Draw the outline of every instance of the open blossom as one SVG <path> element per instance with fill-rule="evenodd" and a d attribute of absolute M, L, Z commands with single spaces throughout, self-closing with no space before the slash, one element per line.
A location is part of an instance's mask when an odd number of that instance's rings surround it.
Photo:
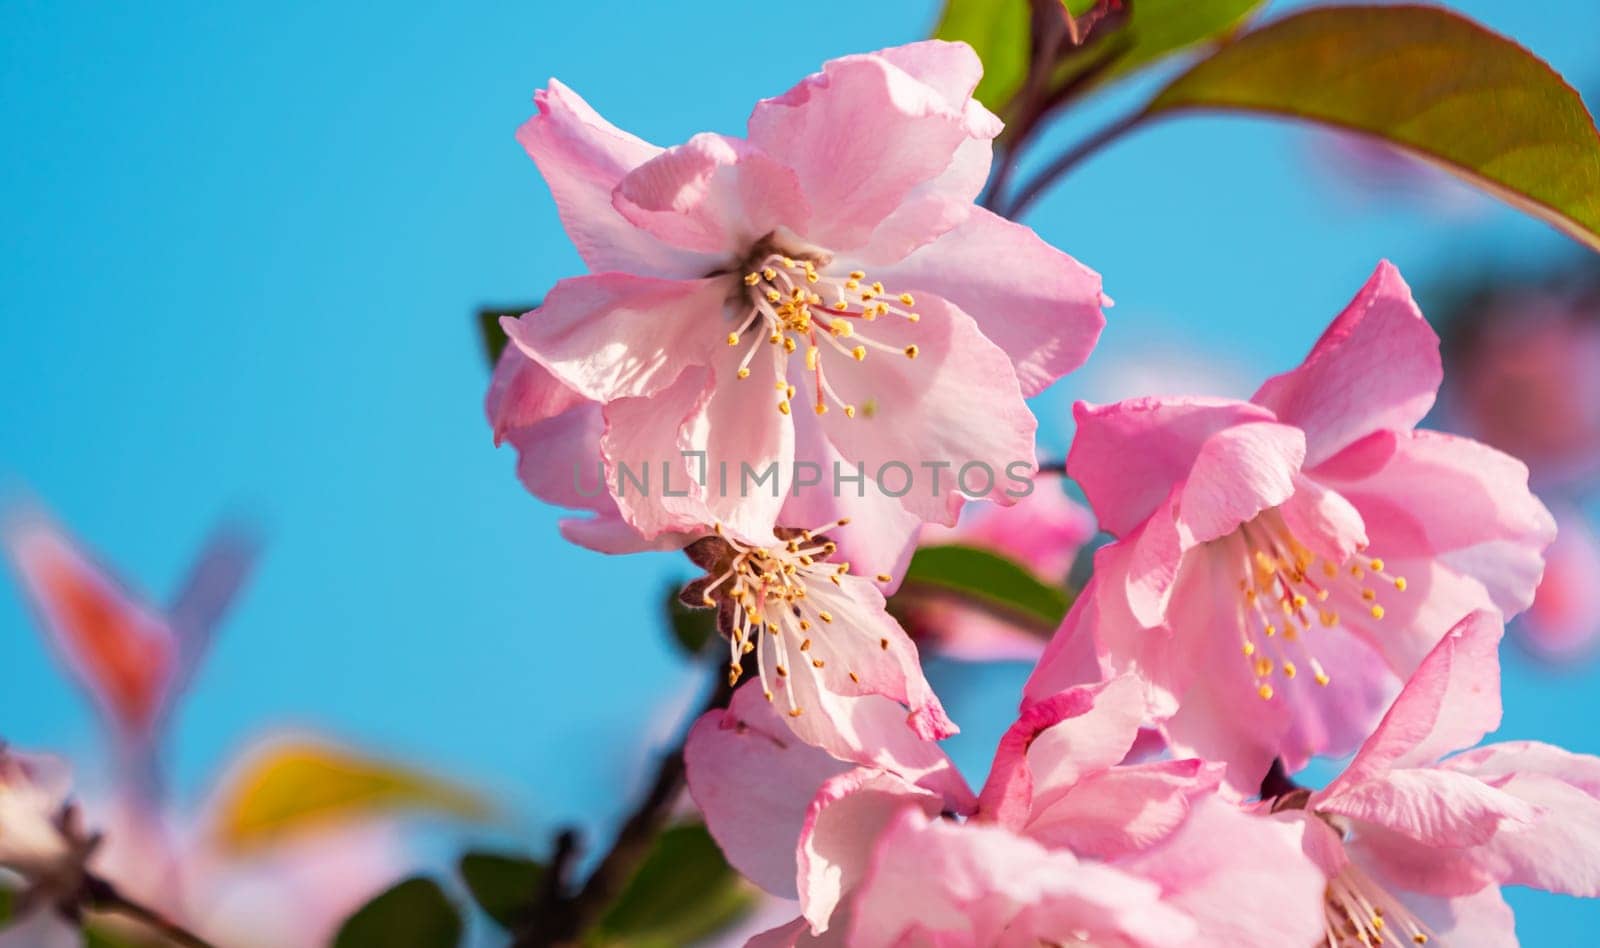
<path fill-rule="evenodd" d="M 1498 647 L 1504 629 L 1498 615 L 1481 611 L 1460 622 L 1425 658 L 1377 728 L 1341 775 L 1317 792 L 1299 791 L 1278 801 L 1278 818 L 1303 827 L 1305 850 L 1329 875 L 1325 908 L 1328 944 L 1340 947 L 1429 944 L 1515 945 L 1513 916 L 1498 892 L 1501 885 L 1521 885 L 1586 897 L 1600 896 L 1600 760 L 1529 740 L 1492 744 L 1466 751 L 1500 723 Z"/>
<path fill-rule="evenodd" d="M 911 709 L 906 723 L 922 738 L 935 740 L 957 732 L 924 677 L 915 645 L 885 608 L 885 600 L 872 580 L 853 574 L 849 563 L 831 559 L 838 546 L 820 530 L 782 530 L 766 545 L 740 540 L 718 526 L 714 534 L 690 544 L 684 551 L 707 575 L 686 587 L 681 598 L 689 605 L 717 608 L 719 629 L 728 640 L 730 684 L 737 684 L 752 653 L 762 695 L 783 710 L 794 732 L 806 741 L 841 756 L 858 743 L 850 698 L 876 694 Z"/>
<path fill-rule="evenodd" d="M 1591 657 L 1600 636 L 1600 539 L 1582 511 L 1557 508 L 1558 535 L 1546 552 L 1546 566 L 1532 605 L 1518 619 L 1511 631 L 1515 642 L 1532 655 L 1553 665 L 1566 665 Z"/>
<path fill-rule="evenodd" d="M 980 548 L 1014 560 L 1048 583 L 1064 587 L 1077 552 L 1095 535 L 1095 524 L 1088 510 L 1061 491 L 1061 477 L 1042 475 L 1034 479 L 1032 492 L 1014 505 L 970 504 L 963 509 L 956 527 L 926 524 L 919 537 L 919 546 L 957 544 Z M 962 602 L 925 599 L 909 603 L 904 611 L 907 627 L 914 639 L 929 644 L 943 655 L 968 661 L 1037 660 L 1044 647 L 1044 640 L 1034 632 Z"/>
<path fill-rule="evenodd" d="M 558 282 L 537 310 L 504 324 L 515 345 L 550 372 L 548 380 L 602 405 L 599 447 L 619 512 L 647 539 L 706 522 L 724 522 L 746 535 L 781 524 L 852 517 L 873 527 L 840 540 L 873 570 L 894 570 L 922 520 L 952 523 L 966 494 L 1008 502 L 1006 474 L 1032 471 L 1035 422 L 1023 401 L 1084 361 L 1103 324 L 1099 277 L 1022 227 L 972 205 L 986 177 L 999 120 L 970 97 L 982 68 L 970 47 L 933 40 L 832 61 L 784 95 L 756 104 L 744 139 L 706 133 L 665 151 L 610 126 L 572 91 L 554 80 L 535 97 L 540 111 L 518 135 L 550 186 L 564 225 L 592 273 Z M 530 397 L 555 415 L 564 395 Z M 742 475 L 746 467 L 777 478 L 749 486 Z M 902 497 L 896 464 L 916 475 Z M 889 464 L 887 492 L 870 482 Z M 857 479 L 833 490 L 835 472 Z M 649 471 L 649 487 L 628 481 Z"/>
<path fill-rule="evenodd" d="M 1302 365 L 1265 383 L 1251 401 L 1161 398 L 1075 408 L 1079 426 L 1067 470 L 1082 486 L 1102 526 L 1119 539 L 1097 553 L 1095 576 L 1027 687 L 1032 701 L 1084 676 L 1084 652 L 1093 647 L 1101 666 L 1114 673 L 1133 670 L 1148 681 L 1150 703 L 1176 753 L 1226 761 L 1235 785 L 1253 790 L 1275 756 L 1295 770 L 1313 753 L 1347 754 L 1364 737 L 1392 695 L 1447 628 L 1480 607 L 1515 614 L 1530 603 L 1555 524 L 1529 489 L 1523 464 L 1474 441 L 1413 428 L 1431 407 L 1441 374 L 1437 341 L 1394 268 L 1385 263 L 1323 335 Z"/>
<path fill-rule="evenodd" d="M 964 946 L 1058 944 L 1178 946 L 1310 944 L 1319 931 L 1322 876 L 1300 853 L 1293 829 L 1243 812 L 1218 794 L 1219 769 L 1192 760 L 1120 765 L 1136 738 L 1144 700 L 1135 681 L 1125 680 L 1074 689 L 1028 711 L 1001 742 L 989 782 L 976 800 L 938 747 L 891 726 L 897 710 L 879 698 L 852 699 L 854 720 L 889 740 L 860 748 L 843 760 L 787 739 L 780 717 L 746 686 L 727 711 L 709 713 L 692 729 L 686 753 L 690 790 L 733 866 L 774 895 L 800 898 L 802 917 L 750 942 L 765 946 L 808 944 Z"/>

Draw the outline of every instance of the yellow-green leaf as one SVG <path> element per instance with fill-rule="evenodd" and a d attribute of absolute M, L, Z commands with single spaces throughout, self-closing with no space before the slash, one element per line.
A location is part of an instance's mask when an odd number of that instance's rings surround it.
<path fill-rule="evenodd" d="M 1547 221 L 1592 248 L 1600 250 L 1600 135 L 1577 93 L 1545 63 L 1513 42 L 1445 9 L 1420 6 L 1317 7 L 1272 22 L 1229 43 L 1179 77 L 1153 100 L 1146 114 L 1219 109 L 1295 117 L 1371 136 L 1409 151 Z"/>
<path fill-rule="evenodd" d="M 242 849 L 268 843 L 285 836 L 400 811 L 429 811 L 475 819 L 486 817 L 491 810 L 479 796 L 446 781 L 421 772 L 321 743 L 301 741 L 279 744 L 245 761 L 225 783 L 218 812 L 217 834 L 222 845 Z"/>
<path fill-rule="evenodd" d="M 379 895 L 346 920 L 334 939 L 333 948 L 456 948 L 461 942 L 464 927 L 460 914 L 436 882 L 418 876 L 402 882 Z"/>
<path fill-rule="evenodd" d="M 983 76 L 974 93 L 976 98 L 991 110 L 999 114 L 1026 82 L 1029 66 L 1031 22 L 1029 0 L 948 0 L 934 32 L 935 38 L 968 43 L 977 52 L 984 68 Z"/>
<path fill-rule="evenodd" d="M 655 846 L 593 930 L 585 934 L 585 945 L 613 948 L 674 948 L 709 937 L 748 912 L 754 902 L 753 894 L 726 861 L 722 852 L 703 825 L 692 823 L 667 828 L 655 839 Z"/>

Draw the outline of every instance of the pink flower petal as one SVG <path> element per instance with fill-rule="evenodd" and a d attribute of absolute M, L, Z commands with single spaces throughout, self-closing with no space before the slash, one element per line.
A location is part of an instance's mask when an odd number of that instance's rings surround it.
<path fill-rule="evenodd" d="M 1224 766 L 1188 759 L 1118 766 L 1088 774 L 1052 801 L 1039 803 L 1023 832 L 1049 847 L 1068 849 L 1082 857 L 1111 860 L 1142 852 L 1170 836 L 1185 822 L 1195 801 L 1214 795 L 1221 783 Z"/>
<path fill-rule="evenodd" d="M 840 359 L 828 363 L 827 381 L 844 401 L 862 408 L 853 419 L 834 409 L 821 416 L 822 427 L 839 454 L 848 461 L 863 462 L 870 479 L 865 490 L 899 496 L 899 503 L 922 519 L 953 525 L 964 496 L 986 497 L 1002 504 L 1013 503 L 1014 478 L 1027 478 L 1035 468 L 1033 441 L 1037 423 L 1023 400 L 1007 356 L 980 334 L 970 316 L 937 297 L 925 296 L 917 301 L 921 322 L 881 319 L 871 324 L 870 337 L 899 351 L 915 346 L 916 358 L 872 351 L 863 362 Z"/>
<path fill-rule="evenodd" d="M 1335 791 L 1316 795 L 1313 805 L 1317 810 L 1383 826 L 1428 846 L 1454 848 L 1480 845 L 1492 839 L 1505 823 L 1530 824 L 1535 813 L 1531 806 L 1513 796 L 1466 775 L 1434 768 L 1395 768 L 1376 778 L 1342 785 Z"/>
<path fill-rule="evenodd" d="M 502 319 L 502 324 L 514 344 L 583 396 L 600 401 L 652 395 L 667 387 L 688 367 L 706 364 L 723 340 L 719 327 L 726 302 L 727 280 L 716 278 L 681 281 L 609 273 L 563 279 L 551 290 L 540 307 L 517 319 Z"/>
<path fill-rule="evenodd" d="M 1498 616 L 1481 611 L 1461 621 L 1419 665 L 1380 724 L 1345 771 L 1318 796 L 1323 802 L 1370 779 L 1382 779 L 1391 768 L 1428 766 L 1450 752 L 1470 747 L 1499 725 L 1501 717 L 1498 647 L 1504 628 Z"/>
<path fill-rule="evenodd" d="M 550 188 L 564 227 L 585 263 L 594 271 L 624 271 L 655 276 L 696 276 L 706 272 L 699 257 L 665 245 L 618 214 L 612 207 L 612 191 L 629 171 L 660 153 L 660 149 L 610 125 L 575 92 L 554 79 L 533 97 L 540 112 L 519 129 L 516 137 L 536 163 Z"/>
<path fill-rule="evenodd" d="M 1264 510 L 1283 504 L 1294 493 L 1296 476 L 1305 455 L 1305 437 L 1299 429 L 1281 424 L 1260 422 L 1233 426 L 1213 434 L 1203 442 L 1185 482 L 1177 515 L 1187 534 L 1185 546 L 1216 539 L 1229 534 Z"/>
<path fill-rule="evenodd" d="M 1023 707 L 1045 700 L 1072 686 L 1099 681 L 1102 677 L 1095 641 L 1096 629 L 1099 625 L 1096 585 L 1097 580 L 1092 576 L 1047 645 L 1024 687 Z"/>
<path fill-rule="evenodd" d="M 783 157 L 797 173 L 814 216 L 806 238 L 834 250 L 851 250 L 866 244 L 873 232 L 920 185 L 939 177 L 950 165 L 957 149 L 970 135 L 964 109 L 955 109 L 941 93 L 879 56 L 866 55 L 833 60 L 784 95 L 757 103 L 749 119 L 748 138 L 759 149 Z"/>
<path fill-rule="evenodd" d="M 1219 430 L 1251 421 L 1274 421 L 1270 412 L 1249 403 L 1213 398 L 1148 398 L 1097 407 L 1081 401 L 1073 408 L 1078 427 L 1068 459 L 1068 475 L 1082 487 L 1102 528 L 1119 537 L 1135 530 L 1187 477 L 1205 441 Z"/>
<path fill-rule="evenodd" d="M 1251 400 L 1272 410 L 1281 421 L 1306 430 L 1308 467 L 1313 466 L 1370 433 L 1382 430 L 1408 431 L 1421 421 L 1432 405 L 1442 377 L 1438 340 L 1413 300 L 1409 288 L 1392 265 L 1383 261 L 1360 292 L 1324 333 L 1300 367 L 1268 380 Z"/>
<path fill-rule="evenodd" d="M 919 295 L 926 293 L 941 296 L 973 316 L 982 332 L 1013 359 L 1024 396 L 1033 396 L 1065 374 L 1083 365 L 1106 322 L 1101 308 L 1106 304 L 1099 275 L 1041 240 L 1031 229 L 981 209 L 973 209 L 964 223 L 882 271 L 884 282 Z"/>
<path fill-rule="evenodd" d="M 620 182 L 613 197 L 614 208 L 628 220 L 668 244 L 725 260 L 736 260 L 764 237 L 782 227 L 803 232 L 809 213 L 793 171 L 741 140 L 705 132 L 691 138 L 686 144 L 670 148 L 630 171 Z"/>
<path fill-rule="evenodd" d="M 938 815 L 942 807 L 941 797 L 918 789 L 893 774 L 861 768 L 830 779 L 817 794 L 807 812 L 800 839 L 798 884 L 803 913 L 815 934 L 827 931 L 834 912 L 846 895 L 866 877 L 877 840 L 902 812 L 915 807 L 931 817 Z"/>
<path fill-rule="evenodd" d="M 588 402 L 583 396 L 558 380 L 548 371 L 515 346 L 507 346 L 497 362 L 485 402 L 486 412 L 497 446 L 511 429 L 529 426 L 564 413 Z"/>

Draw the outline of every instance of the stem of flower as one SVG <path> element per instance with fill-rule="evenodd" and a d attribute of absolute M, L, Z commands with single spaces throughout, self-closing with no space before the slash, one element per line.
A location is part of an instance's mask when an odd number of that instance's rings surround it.
<path fill-rule="evenodd" d="M 996 212 L 1016 221 L 1022 214 L 1048 187 L 1078 164 L 1144 122 L 1151 114 L 1147 112 L 1137 112 L 1124 117 L 1100 130 L 1053 160 L 1022 186 L 1004 209 Z"/>
<path fill-rule="evenodd" d="M 561 878 L 576 852 L 576 838 L 570 831 L 564 831 L 550 870 L 554 878 L 532 913 L 532 922 L 517 933 L 513 948 L 548 948 L 578 944 L 583 936 L 603 915 L 649 853 L 656 838 L 668 822 L 672 808 L 685 785 L 684 748 L 689 728 L 707 711 L 726 707 L 732 695 L 725 664 L 717 661 L 712 670 L 714 684 L 703 706 L 685 723 L 677 743 L 662 756 L 649 789 L 622 826 L 608 851 L 577 893 L 567 893 Z"/>
<path fill-rule="evenodd" d="M 186 929 L 156 910 L 127 898 L 108 881 L 92 875 L 85 881 L 85 902 L 87 907 L 95 911 L 124 917 L 148 928 L 170 942 L 183 948 L 215 948 L 212 944 Z"/>

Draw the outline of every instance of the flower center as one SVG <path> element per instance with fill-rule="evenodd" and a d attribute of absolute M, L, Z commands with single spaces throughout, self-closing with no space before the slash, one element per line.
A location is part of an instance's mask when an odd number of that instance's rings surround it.
<path fill-rule="evenodd" d="M 819 685 L 830 656 L 841 650 L 829 647 L 832 636 L 855 634 L 856 630 L 835 625 L 836 615 L 812 594 L 818 585 L 828 583 L 842 588 L 841 578 L 850 573 L 850 564 L 824 561 L 838 548 L 820 532 L 849 522 L 845 518 L 815 530 L 779 530 L 788 537 L 782 546 L 754 546 L 724 534 L 719 524 L 711 541 L 721 545 L 716 560 L 720 569 L 704 587 L 701 598 L 706 607 L 725 605 L 732 608 L 720 614 L 730 646 L 729 684 L 735 686 L 744 673 L 744 657 L 753 652 L 766 699 L 773 702 L 777 690 L 785 691 L 790 716 L 799 717 L 804 711 L 791 680 L 796 673 L 809 676 L 812 685 Z M 853 683 L 861 681 L 854 671 L 844 669 Z M 889 582 L 889 576 L 878 576 L 880 582 Z"/>
<path fill-rule="evenodd" d="M 1426 925 L 1355 864 L 1347 862 L 1338 874 L 1330 879 L 1325 890 L 1324 906 L 1327 944 L 1332 948 L 1378 948 L 1382 946 L 1427 945 L 1433 936 Z"/>
<path fill-rule="evenodd" d="M 1293 681 L 1304 664 L 1318 685 L 1326 686 L 1332 679 L 1312 653 L 1309 638 L 1317 626 L 1329 629 L 1343 625 L 1347 615 L 1359 615 L 1376 622 L 1386 615 L 1377 590 L 1385 586 L 1402 593 L 1408 588 L 1406 578 L 1386 572 L 1383 560 L 1365 555 L 1364 550 L 1337 564 L 1318 556 L 1297 539 L 1278 510 L 1268 510 L 1240 528 L 1236 535 L 1242 542 L 1239 615 L 1242 638 L 1241 649 L 1255 679 L 1257 692 L 1264 701 L 1274 696 L 1273 680 Z"/>
<path fill-rule="evenodd" d="M 915 360 L 919 351 L 915 344 L 898 347 L 873 339 L 864 325 L 883 317 L 917 323 L 921 316 L 911 309 L 915 301 L 910 293 L 891 294 L 880 282 L 869 282 L 864 271 L 852 271 L 843 277 L 819 272 L 815 260 L 771 252 L 757 258 L 743 278 L 745 300 L 750 306 L 737 330 L 727 335 L 728 346 L 745 344 L 747 334 L 753 336 L 736 372 L 739 379 L 749 378 L 749 366 L 763 344 L 782 346 L 787 355 L 804 350 L 805 370 L 813 375 L 815 384 L 814 412 L 820 416 L 836 405 L 848 418 L 855 418 L 858 406 L 843 399 L 829 383 L 824 365 L 825 357 L 865 361 L 871 349 Z M 796 390 L 781 367 L 777 411 L 789 415 Z"/>

